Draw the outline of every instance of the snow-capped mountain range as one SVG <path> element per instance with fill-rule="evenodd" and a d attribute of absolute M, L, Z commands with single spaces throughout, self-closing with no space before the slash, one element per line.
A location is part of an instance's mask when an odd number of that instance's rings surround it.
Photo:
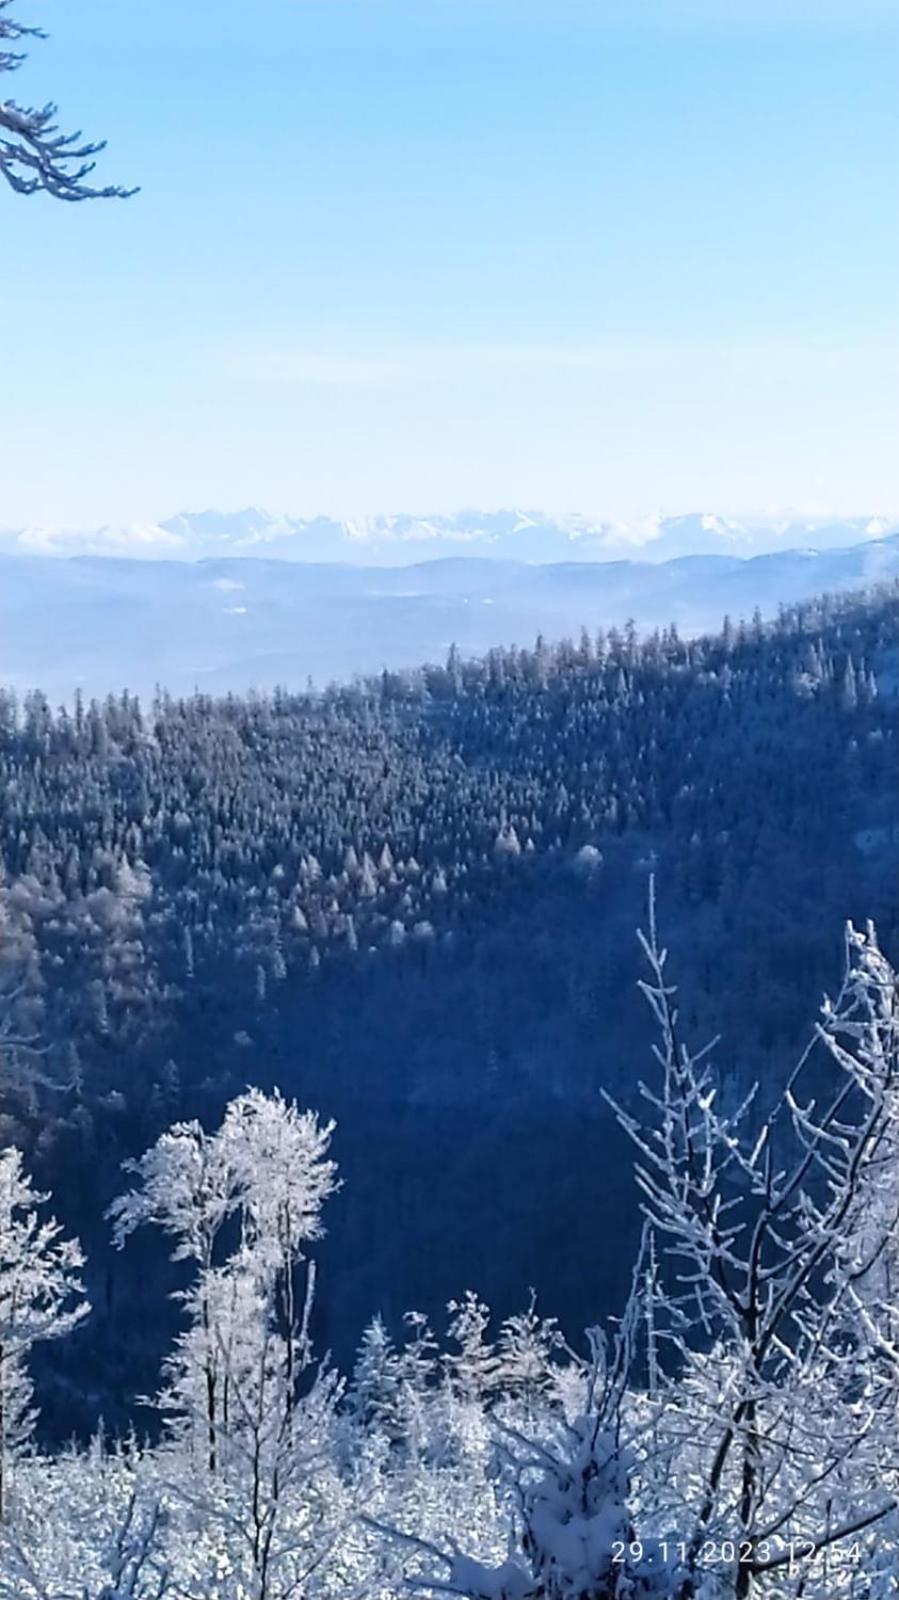
<path fill-rule="evenodd" d="M 304 519 L 250 508 L 234 512 L 182 512 L 162 522 L 103 527 L 93 530 L 61 530 L 34 526 L 0 531 L 0 554 L 53 556 L 100 555 L 188 561 L 251 556 L 310 563 L 334 562 L 359 566 L 399 566 L 457 556 L 509 559 L 539 564 L 628 560 L 663 562 L 687 556 L 721 554 L 743 558 L 792 549 L 832 550 L 882 538 L 899 531 L 899 519 L 867 515 L 848 518 L 790 515 L 735 519 L 712 513 L 649 517 L 630 523 L 517 510 L 464 510 L 453 514 L 376 516 L 356 521 L 321 517 Z"/>

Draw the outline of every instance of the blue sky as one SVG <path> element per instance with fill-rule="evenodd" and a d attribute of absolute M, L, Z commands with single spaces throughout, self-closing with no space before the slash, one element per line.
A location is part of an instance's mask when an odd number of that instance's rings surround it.
<path fill-rule="evenodd" d="M 737 513 L 777 506 L 899 512 L 897 338 L 899 327 L 899 146 L 895 92 L 899 37 L 892 0 L 308 0 L 26 0 L 17 9 L 52 33 L 3 91 L 25 101 L 57 98 L 65 124 L 109 137 L 101 178 L 143 185 L 134 201 L 71 207 L 1 193 L 4 410 L 0 447 L 0 525 L 151 520 L 178 510 L 258 504 L 307 515 L 525 505 L 620 516 L 711 507 Z"/>

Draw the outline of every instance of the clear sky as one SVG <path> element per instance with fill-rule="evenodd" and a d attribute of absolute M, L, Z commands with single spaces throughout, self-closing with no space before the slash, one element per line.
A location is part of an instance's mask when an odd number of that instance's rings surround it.
<path fill-rule="evenodd" d="M 1 91 L 25 101 L 59 100 L 63 123 L 109 139 L 100 177 L 143 185 L 132 201 L 72 206 L 0 192 L 3 406 L 0 433 L 0 525 L 153 520 L 178 510 L 255 504 L 301 514 L 523 506 L 617 515 L 713 508 L 738 513 L 772 506 L 899 512 L 899 138 L 897 116 L 899 25 L 892 0 L 130 0 L 19 0 L 18 13 L 52 33 Z"/>

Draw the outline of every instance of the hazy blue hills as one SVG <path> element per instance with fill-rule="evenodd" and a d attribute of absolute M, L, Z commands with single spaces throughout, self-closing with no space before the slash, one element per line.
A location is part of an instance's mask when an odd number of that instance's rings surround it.
<path fill-rule="evenodd" d="M 159 682 L 177 694 L 199 688 L 213 693 L 317 682 L 442 659 L 453 642 L 467 655 L 501 644 L 531 644 L 539 632 L 552 639 L 632 620 L 643 630 L 674 622 L 685 635 L 717 628 L 726 613 L 735 619 L 828 591 L 843 591 L 899 576 L 899 534 L 840 549 L 795 549 L 746 558 L 730 554 L 695 554 L 664 562 L 616 561 L 548 564 L 459 556 L 399 567 L 362 567 L 344 563 L 302 563 L 246 556 L 192 562 L 87 556 L 56 559 L 22 556 L 0 558 L 0 681 L 21 688 L 40 686 L 54 699 L 68 697 L 76 686 L 93 695 L 124 687 L 146 694 Z"/>

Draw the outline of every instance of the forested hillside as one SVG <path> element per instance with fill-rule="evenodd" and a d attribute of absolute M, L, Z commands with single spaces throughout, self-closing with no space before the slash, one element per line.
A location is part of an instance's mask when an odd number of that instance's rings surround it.
<path fill-rule="evenodd" d="M 319 1338 L 344 1358 L 379 1307 L 392 1327 L 410 1305 L 433 1312 L 468 1284 L 504 1315 L 522 1304 L 532 1283 L 566 1327 L 579 1328 L 622 1302 L 630 1263 L 621 1241 L 636 1227 L 630 1156 L 599 1098 L 603 1085 L 627 1100 L 648 1059 L 649 1027 L 638 997 L 635 931 L 654 871 L 664 940 L 676 951 L 684 1019 L 700 1036 L 716 1033 L 727 1092 L 778 1071 L 802 1040 L 819 993 L 838 979 L 844 919 L 873 917 L 888 952 L 899 934 L 899 589 L 822 601 L 685 643 L 671 630 L 641 642 L 633 630 L 436 666 L 315 694 L 139 703 L 129 694 L 55 713 L 41 693 L 0 696 L 0 1004 L 15 1071 L 4 1092 L 4 1137 L 22 1146 L 62 1220 L 87 1246 L 92 1322 L 57 1348 L 41 1380 L 45 1428 L 58 1434 L 130 1415 L 133 1393 L 151 1391 L 173 1326 L 158 1311 L 177 1274 L 152 1238 L 114 1254 L 101 1211 L 121 1186 L 120 1166 L 178 1117 L 218 1123 L 225 1103 L 249 1083 L 280 1088 L 338 1122 L 333 1144 L 346 1185 L 329 1205 L 329 1269 L 318 1300 Z"/>

